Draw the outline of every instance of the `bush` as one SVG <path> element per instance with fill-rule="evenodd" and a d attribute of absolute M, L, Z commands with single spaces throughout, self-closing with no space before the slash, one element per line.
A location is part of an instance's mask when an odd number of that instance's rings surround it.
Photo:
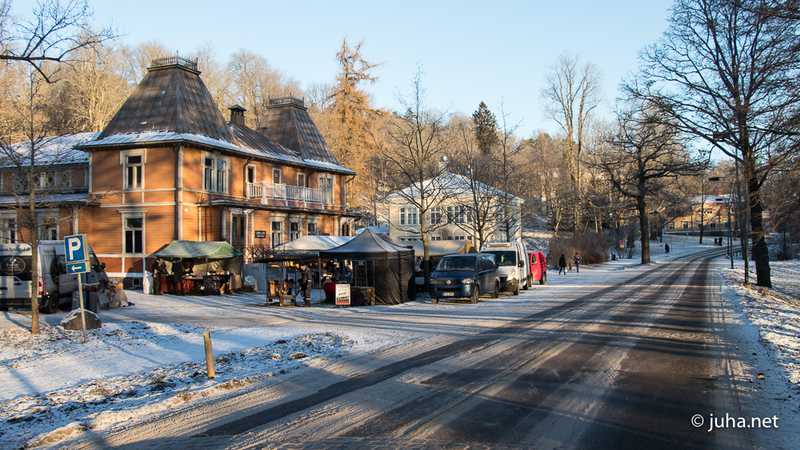
<path fill-rule="evenodd" d="M 551 238 L 549 244 L 549 259 L 548 263 L 552 267 L 557 265 L 560 255 L 564 254 L 568 261 L 574 256 L 576 252 L 581 255 L 582 264 L 591 264 L 604 262 L 608 260 L 608 243 L 606 237 L 601 233 L 588 232 L 574 234 L 570 236 L 561 236 Z"/>

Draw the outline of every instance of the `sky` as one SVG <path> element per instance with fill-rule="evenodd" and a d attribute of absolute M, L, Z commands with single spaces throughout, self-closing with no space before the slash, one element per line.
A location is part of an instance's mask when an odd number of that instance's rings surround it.
<path fill-rule="evenodd" d="M 621 80 L 636 71 L 638 55 L 642 48 L 658 39 L 665 29 L 671 0 L 551 1 L 342 1 L 159 0 L 90 0 L 96 25 L 112 25 L 123 43 L 131 45 L 154 40 L 183 55 L 210 44 L 220 62 L 239 49 L 247 49 L 263 55 L 271 65 L 305 86 L 333 81 L 337 71 L 335 55 L 343 38 L 364 42 L 362 52 L 368 61 L 381 65 L 374 71 L 379 80 L 367 87 L 377 107 L 400 110 L 400 98 L 409 91 L 411 80 L 419 67 L 422 71 L 427 104 L 445 113 L 472 113 L 483 100 L 498 114 L 502 103 L 509 124 L 518 125 L 518 133 L 526 137 L 538 130 L 557 131 L 557 125 L 548 117 L 541 94 L 547 73 L 562 54 L 575 55 L 596 65 L 600 70 L 603 102 L 599 114 L 610 118 Z M 33 0 L 14 0 L 14 10 L 18 15 L 30 11 Z"/>

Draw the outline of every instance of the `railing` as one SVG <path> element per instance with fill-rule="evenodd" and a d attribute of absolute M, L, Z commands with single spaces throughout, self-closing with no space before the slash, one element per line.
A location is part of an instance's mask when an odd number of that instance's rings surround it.
<path fill-rule="evenodd" d="M 322 208 L 333 204 L 333 196 L 330 190 L 282 184 L 276 184 L 263 182 L 259 183 L 248 183 L 246 188 L 247 192 L 246 194 L 248 199 L 260 199 L 262 204 L 270 204 L 276 201 L 282 202 L 288 207 L 290 202 L 296 202 L 301 204 L 306 207 L 311 207 Z"/>

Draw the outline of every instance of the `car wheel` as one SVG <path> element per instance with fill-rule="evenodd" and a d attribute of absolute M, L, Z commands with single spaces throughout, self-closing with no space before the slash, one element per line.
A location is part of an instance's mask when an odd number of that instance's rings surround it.
<path fill-rule="evenodd" d="M 530 288 L 532 284 L 531 281 L 531 276 L 527 276 L 524 284 L 523 289 L 526 290 Z"/>
<path fill-rule="evenodd" d="M 545 283 L 544 279 L 540 279 L 539 282 L 540 285 L 544 285 Z"/>
<path fill-rule="evenodd" d="M 500 286 L 499 282 L 496 282 L 495 284 L 495 288 L 492 294 L 491 293 L 491 298 L 499 298 Z"/>
<path fill-rule="evenodd" d="M 471 303 L 476 304 L 479 302 L 479 297 L 480 295 L 479 288 L 476 284 L 475 290 L 474 288 L 470 299 Z"/>

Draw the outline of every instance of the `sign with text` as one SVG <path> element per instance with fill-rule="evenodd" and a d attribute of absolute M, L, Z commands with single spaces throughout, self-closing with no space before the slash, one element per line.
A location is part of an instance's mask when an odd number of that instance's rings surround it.
<path fill-rule="evenodd" d="M 350 284 L 339 284 L 337 283 L 335 287 L 335 305 L 340 306 L 351 306 L 351 299 Z"/>
<path fill-rule="evenodd" d="M 262 230 L 256 230 L 255 233 L 255 238 L 261 239 L 266 238 L 266 231 Z"/>
<path fill-rule="evenodd" d="M 89 271 L 88 254 L 86 243 L 85 235 L 81 234 L 76 235 L 72 235 L 64 237 L 65 261 L 66 269 L 67 273 L 84 273 Z"/>

